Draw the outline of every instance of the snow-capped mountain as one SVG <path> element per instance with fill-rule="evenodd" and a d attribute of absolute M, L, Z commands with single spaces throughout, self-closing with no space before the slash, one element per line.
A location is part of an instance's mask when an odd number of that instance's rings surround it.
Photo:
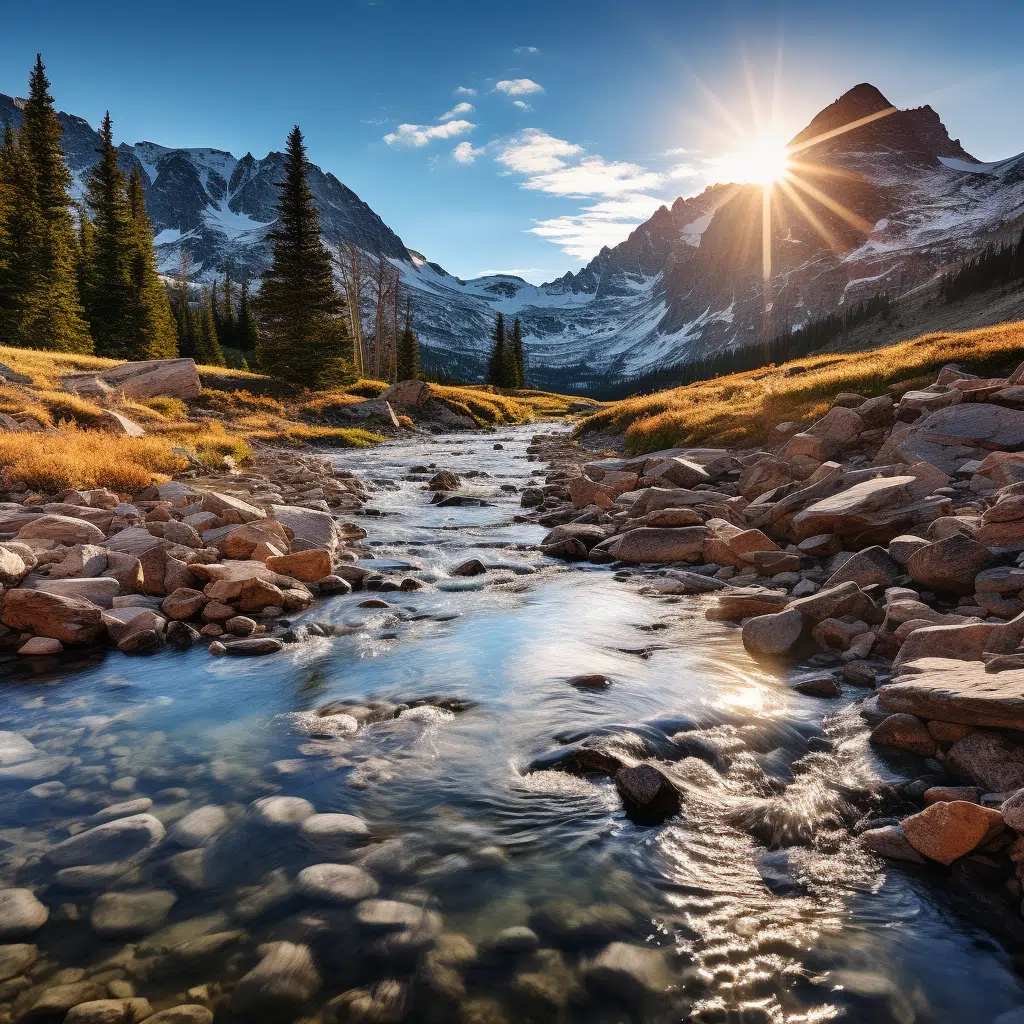
<path fill-rule="evenodd" d="M 759 186 L 716 185 L 697 196 L 663 207 L 616 247 L 603 249 L 584 269 L 540 286 L 500 274 L 462 282 L 408 247 L 359 197 L 332 175 L 312 167 L 310 184 L 321 212 L 325 242 L 334 247 L 343 241 L 394 263 L 412 294 L 425 364 L 465 377 L 483 374 L 495 312 L 521 318 L 534 383 L 566 389 L 616 381 L 682 363 L 723 348 L 745 346 L 882 291 L 899 295 L 990 242 L 1019 231 L 1024 218 L 1024 155 L 989 164 L 979 163 L 951 138 L 931 107 L 896 112 L 877 88 L 860 84 L 824 109 L 793 141 L 793 181 L 773 188 L 771 212 L 771 278 L 763 281 L 762 191 Z M 208 280 L 230 266 L 236 279 L 258 277 L 268 262 L 266 231 L 271 223 L 283 156 L 274 152 L 259 160 L 212 149 L 172 149 L 144 142 L 118 149 L 123 168 L 141 169 L 161 270 L 176 274 L 184 247 L 194 279 Z M 61 113 L 68 162 L 79 188 L 96 157 L 98 134 L 82 119 Z M 17 101 L 0 94 L 0 120 L 21 121 Z"/>

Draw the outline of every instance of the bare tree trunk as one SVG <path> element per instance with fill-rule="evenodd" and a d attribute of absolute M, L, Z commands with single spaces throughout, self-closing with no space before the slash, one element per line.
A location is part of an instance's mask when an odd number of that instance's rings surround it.
<path fill-rule="evenodd" d="M 356 246 L 340 242 L 338 260 L 348 309 L 353 347 L 353 362 L 356 373 L 360 375 L 365 374 L 366 362 L 366 354 L 363 334 L 361 301 L 363 289 L 362 267 L 360 250 Z"/>
<path fill-rule="evenodd" d="M 399 297 L 401 278 L 401 274 L 399 269 L 395 268 L 394 294 L 393 297 L 393 324 L 391 349 L 392 367 L 392 378 L 397 383 L 398 375 L 397 352 L 398 346 L 399 324 Z"/>
<path fill-rule="evenodd" d="M 382 352 L 384 341 L 385 316 L 384 312 L 385 304 L 384 258 L 378 256 L 378 262 L 376 288 L 376 312 L 374 354 L 374 379 L 381 379 L 381 372 Z"/>

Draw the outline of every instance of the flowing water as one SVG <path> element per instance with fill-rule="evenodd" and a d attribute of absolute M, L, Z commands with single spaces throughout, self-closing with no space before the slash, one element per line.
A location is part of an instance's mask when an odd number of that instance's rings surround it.
<path fill-rule="evenodd" d="M 899 777 L 870 751 L 852 691 L 833 701 L 801 696 L 744 652 L 737 630 L 703 619 L 703 599 L 646 597 L 640 575 L 552 563 L 535 549 L 545 529 L 516 521 L 519 490 L 539 467 L 524 456 L 532 430 L 516 427 L 496 433 L 409 441 L 336 458 L 374 482 L 366 565 L 427 582 L 421 591 L 347 595 L 320 602 L 302 618 L 339 627 L 267 659 L 212 658 L 203 648 L 134 658 L 113 652 L 41 660 L 4 658 L 1 728 L 27 734 L 45 755 L 78 759 L 53 780 L 2 781 L 0 864 L 4 884 L 38 887 L 52 918 L 34 938 L 49 965 L 97 970 L 111 960 L 153 1001 L 240 976 L 256 962 L 255 944 L 280 937 L 311 944 L 325 984 L 312 1003 L 388 978 L 411 983 L 403 1020 L 855 1022 L 986 1024 L 1022 1004 L 1022 989 L 1009 952 L 960 911 L 942 869 L 892 867 L 862 852 L 847 830 L 853 795 Z M 168 843 L 111 885 L 117 890 L 173 888 L 179 899 L 155 935 L 97 939 L 88 922 L 95 893 L 61 886 L 41 855 L 107 804 L 146 797 L 165 823 L 207 803 L 224 806 L 232 824 L 190 886 L 171 870 Z M 632 755 L 665 758 L 685 793 L 683 814 L 656 828 L 630 823 L 609 781 L 528 766 L 589 735 Z M 304 866 L 333 859 L 362 862 L 380 883 L 381 895 L 431 910 L 431 928 L 390 943 L 353 930 L 351 910 L 323 909 L 295 895 L 291 881 Z M 320 812 L 355 813 L 370 825 L 370 843 L 331 858 L 315 852 L 293 830 L 261 830 L 244 816 L 250 801 L 276 793 L 306 798 Z M 439 508 L 410 470 L 431 464 L 457 472 L 484 471 L 467 485 L 491 505 Z M 353 732 L 328 730 L 311 712 L 330 702 L 412 704 L 440 697 Z M 491 948 L 501 930 L 527 924 L 539 935 L 541 949 Z M 490 567 L 483 577 L 453 577 L 448 570 L 474 556 Z M 613 941 L 662 952 L 633 962 L 621 948 L 594 960 Z M 612 685 L 595 691 L 566 681 L 585 673 L 603 673 Z M 232 932 L 194 956 L 180 941 Z M 473 957 L 452 933 L 479 947 Z M 439 927 L 448 935 L 428 954 Z"/>

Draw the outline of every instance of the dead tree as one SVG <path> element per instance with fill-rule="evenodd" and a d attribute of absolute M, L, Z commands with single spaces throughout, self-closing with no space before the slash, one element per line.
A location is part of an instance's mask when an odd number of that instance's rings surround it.
<path fill-rule="evenodd" d="M 338 260 L 349 316 L 351 337 L 353 342 L 353 365 L 357 374 L 362 375 L 366 373 L 367 356 L 362 325 L 362 300 L 364 285 L 361 250 L 357 246 L 341 241 L 338 248 Z"/>

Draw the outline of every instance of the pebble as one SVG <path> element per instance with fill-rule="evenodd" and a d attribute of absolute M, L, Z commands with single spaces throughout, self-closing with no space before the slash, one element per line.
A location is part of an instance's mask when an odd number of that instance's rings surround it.
<path fill-rule="evenodd" d="M 0 939 L 20 938 L 36 931 L 44 925 L 49 917 L 49 911 L 45 905 L 39 901 L 30 889 L 20 888 L 0 889 Z"/>
<path fill-rule="evenodd" d="M 259 799 L 250 804 L 246 812 L 247 820 L 258 825 L 271 828 L 296 828 L 316 813 L 312 804 L 303 798 L 282 796 L 272 796 Z"/>
<path fill-rule="evenodd" d="M 312 815 L 304 820 L 300 827 L 300 834 L 304 840 L 317 849 L 325 853 L 341 854 L 370 838 L 370 830 L 366 823 L 360 818 L 352 814 L 326 813 Z"/>
<path fill-rule="evenodd" d="M 379 885 L 369 873 L 356 866 L 339 864 L 318 864 L 306 868 L 299 872 L 296 881 L 296 891 L 307 898 L 337 904 L 349 904 L 375 897 L 379 891 Z"/>
<path fill-rule="evenodd" d="M 225 809 L 217 805 L 206 805 L 191 812 L 174 823 L 169 829 L 167 835 L 168 843 L 187 848 L 195 848 L 207 845 L 221 831 L 228 826 L 228 818 Z"/>
<path fill-rule="evenodd" d="M 142 892 L 109 892 L 99 897 L 93 906 L 90 918 L 91 927 L 99 935 L 109 937 L 150 932 L 160 927 L 176 901 L 178 896 L 168 890 L 151 890 Z"/>

